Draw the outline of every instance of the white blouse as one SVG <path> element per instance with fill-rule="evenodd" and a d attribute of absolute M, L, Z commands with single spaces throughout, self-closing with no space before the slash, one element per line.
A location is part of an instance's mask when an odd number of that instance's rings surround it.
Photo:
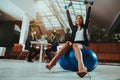
<path fill-rule="evenodd" d="M 76 32 L 75 40 L 73 41 L 84 41 L 84 35 L 83 37 L 84 31 L 83 27 L 82 29 L 78 29 Z M 88 34 L 88 29 L 87 32 L 87 36 L 89 39 Z"/>

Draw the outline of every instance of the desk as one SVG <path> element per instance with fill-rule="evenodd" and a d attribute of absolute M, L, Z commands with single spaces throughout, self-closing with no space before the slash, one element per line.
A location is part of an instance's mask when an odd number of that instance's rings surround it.
<path fill-rule="evenodd" d="M 46 40 L 39 40 L 37 41 L 31 41 L 31 44 L 35 44 L 39 46 L 40 46 L 40 55 L 39 62 L 42 62 L 42 59 L 43 47 L 48 44 Z"/>

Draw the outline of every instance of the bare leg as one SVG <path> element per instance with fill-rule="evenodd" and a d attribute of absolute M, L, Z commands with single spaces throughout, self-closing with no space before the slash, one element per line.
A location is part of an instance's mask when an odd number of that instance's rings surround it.
<path fill-rule="evenodd" d="M 67 41 L 69 42 L 66 42 L 62 48 L 60 50 L 52 59 L 46 66 L 46 68 L 50 70 L 56 63 L 61 56 L 64 55 L 71 46 L 72 45 L 71 42 Z"/>
<path fill-rule="evenodd" d="M 73 47 L 73 48 L 75 55 L 75 56 L 78 62 L 78 70 L 77 74 L 81 77 L 85 77 L 84 76 L 87 72 L 87 70 L 83 63 L 82 52 L 81 53 L 82 45 L 79 44 L 75 44 L 74 42 Z M 79 45 L 80 47 L 77 46 Z M 82 76 L 81 74 L 82 72 Z"/>

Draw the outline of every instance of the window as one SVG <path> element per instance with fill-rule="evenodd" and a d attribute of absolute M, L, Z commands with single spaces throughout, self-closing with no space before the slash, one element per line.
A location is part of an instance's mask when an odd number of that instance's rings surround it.
<path fill-rule="evenodd" d="M 48 30 L 52 29 L 56 29 L 69 28 L 69 24 L 68 24 L 66 15 L 66 11 L 64 7 L 66 6 L 64 5 L 67 5 L 71 2 L 68 0 L 38 0 L 36 3 L 37 11 L 42 18 L 41 21 L 42 19 L 44 27 Z M 82 15 L 85 21 L 86 15 L 86 8 L 83 2 L 85 0 L 74 0 L 73 2 L 72 0 L 72 5 L 69 9 L 70 11 L 71 17 L 74 23 L 76 15 Z"/>

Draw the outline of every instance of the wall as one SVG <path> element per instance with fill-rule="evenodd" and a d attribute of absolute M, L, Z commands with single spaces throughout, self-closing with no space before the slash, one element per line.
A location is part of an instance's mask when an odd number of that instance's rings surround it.
<path fill-rule="evenodd" d="M 120 48 L 119 50 L 120 46 L 120 43 L 90 43 L 89 49 L 93 50 L 96 54 L 98 56 L 99 62 L 111 62 L 120 63 Z"/>
<path fill-rule="evenodd" d="M 0 21 L 0 46 L 5 47 L 9 47 L 13 46 L 13 42 L 14 28 L 14 23 L 13 22 L 9 22 L 5 21 L 4 23 L 4 21 Z"/>

